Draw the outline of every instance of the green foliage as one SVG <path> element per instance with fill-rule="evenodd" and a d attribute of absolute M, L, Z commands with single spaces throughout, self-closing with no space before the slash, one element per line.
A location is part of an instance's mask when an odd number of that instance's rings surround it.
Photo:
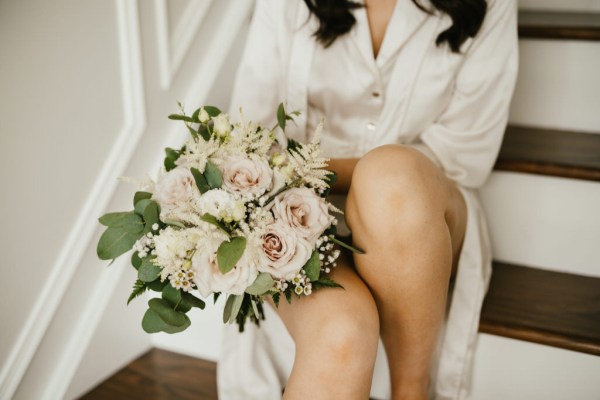
<path fill-rule="evenodd" d="M 198 128 L 197 131 L 200 136 L 206 141 L 210 140 L 211 134 L 207 125 L 201 123 Z"/>
<path fill-rule="evenodd" d="M 223 318 L 223 322 L 226 323 L 233 322 L 236 318 L 241 307 L 245 295 L 230 295 L 227 300 L 224 309 Z"/>
<path fill-rule="evenodd" d="M 226 226 L 220 221 L 217 218 L 210 214 L 204 214 L 199 218 L 204 221 L 209 223 L 217 227 L 227 234 L 228 237 L 230 237 L 230 234 Z"/>
<path fill-rule="evenodd" d="M 162 320 L 169 325 L 178 327 L 183 326 L 186 322 L 186 316 L 184 313 L 174 310 L 167 301 L 161 298 L 154 298 L 149 300 L 148 305 L 160 318 Z"/>
<path fill-rule="evenodd" d="M 152 193 L 147 192 L 143 191 L 139 191 L 134 194 L 133 206 L 135 207 L 136 204 L 141 200 L 147 199 L 151 199 L 152 195 Z"/>
<path fill-rule="evenodd" d="M 157 203 L 152 201 L 143 209 L 143 217 L 145 226 L 143 232 L 145 234 L 152 231 L 152 225 L 160 223 L 159 214 L 159 207 Z"/>
<path fill-rule="evenodd" d="M 187 122 L 195 122 L 194 119 L 188 116 L 180 114 L 172 114 L 168 116 L 169 119 L 174 120 L 179 120 Z"/>
<path fill-rule="evenodd" d="M 138 239 L 142 236 L 141 232 L 137 233 L 133 233 L 120 226 L 116 227 L 109 226 L 101 236 L 97 246 L 97 255 L 102 260 L 112 260 L 130 250 Z"/>
<path fill-rule="evenodd" d="M 207 106 L 203 106 L 204 110 L 207 112 L 210 117 L 215 117 L 222 113 L 220 109 L 214 106 L 206 105 Z"/>
<path fill-rule="evenodd" d="M 133 252 L 131 258 L 131 263 L 133 267 L 137 270 L 139 270 L 139 269 L 142 264 L 142 259 L 139 257 L 137 252 Z"/>
<path fill-rule="evenodd" d="M 289 305 L 290 303 L 291 305 L 291 299 L 292 291 L 291 287 L 288 287 L 284 292 L 285 297 Z"/>
<path fill-rule="evenodd" d="M 167 323 L 163 320 L 157 312 L 150 308 L 146 312 L 142 320 L 142 327 L 146 333 L 150 333 L 165 332 L 171 334 L 180 332 L 188 328 L 192 324 L 188 317 L 184 314 L 182 314 L 184 318 L 184 324 L 180 326 L 174 326 Z"/>
<path fill-rule="evenodd" d="M 156 279 L 155 281 L 149 282 L 146 283 L 149 289 L 158 292 L 162 292 L 165 286 L 169 284 L 170 283 L 166 280 L 163 282 L 160 281 L 160 279 Z"/>
<path fill-rule="evenodd" d="M 280 103 L 277 110 L 277 117 L 278 123 L 281 129 L 285 131 L 286 125 L 286 114 L 285 109 L 283 103 Z"/>
<path fill-rule="evenodd" d="M 323 277 L 318 280 L 310 283 L 312 283 L 312 285 L 313 289 L 317 289 L 325 287 L 334 288 L 340 288 L 344 289 L 343 286 L 337 283 L 329 278 L 325 277 Z"/>
<path fill-rule="evenodd" d="M 221 294 L 220 292 L 215 292 L 217 293 L 213 293 L 213 304 L 217 304 L 216 303 Z"/>
<path fill-rule="evenodd" d="M 319 279 L 320 274 L 321 264 L 317 250 L 314 250 L 310 258 L 304 266 L 303 268 L 307 276 L 311 281 L 315 281 Z"/>
<path fill-rule="evenodd" d="M 264 294 L 272 289 L 275 283 L 275 282 L 269 273 L 260 273 L 253 283 L 245 291 L 247 294 L 259 296 Z"/>
<path fill-rule="evenodd" d="M 297 151 L 302 145 L 298 142 L 292 139 L 288 138 L 287 143 L 287 150 L 288 152 Z"/>
<path fill-rule="evenodd" d="M 181 291 L 175 288 L 169 284 L 166 284 L 162 291 L 162 298 L 168 302 L 175 310 L 182 300 Z M 181 310 L 186 312 L 189 310 Z"/>
<path fill-rule="evenodd" d="M 138 279 L 145 282 L 152 282 L 159 278 L 161 269 L 159 266 L 151 262 L 150 258 L 144 258 L 140 267 L 138 270 Z"/>
<path fill-rule="evenodd" d="M 233 237 L 230 241 L 226 241 L 222 242 L 217 251 L 217 260 L 220 271 L 225 274 L 231 270 L 239 260 L 242 256 L 246 246 L 246 238 L 242 237 Z"/>
<path fill-rule="evenodd" d="M 280 297 L 280 293 L 278 292 L 272 295 L 273 302 L 277 308 L 279 305 Z"/>
<path fill-rule="evenodd" d="M 176 162 L 180 156 L 181 152 L 171 148 L 165 148 L 165 152 L 166 156 L 164 160 L 164 164 L 166 171 L 169 171 L 177 167 Z"/>
<path fill-rule="evenodd" d="M 132 300 L 141 295 L 148 289 L 146 283 L 138 279 L 134 284 L 132 293 L 130 295 L 127 301 L 128 305 Z"/>
<path fill-rule="evenodd" d="M 191 168 L 190 170 L 195 180 L 197 186 L 200 192 L 200 193 L 204 194 L 206 192 L 211 189 L 209 185 L 206 180 L 205 176 L 197 169 L 195 168 Z"/>
<path fill-rule="evenodd" d="M 222 184 L 222 174 L 219 168 L 212 163 L 213 162 L 207 161 L 206 168 L 204 174 L 207 184 L 213 189 L 221 188 Z"/>
<path fill-rule="evenodd" d="M 114 213 L 108 213 L 99 218 L 99 222 L 103 225 L 115 228 L 119 227 L 125 230 L 130 233 L 140 233 L 143 229 L 143 224 L 142 220 L 139 216 L 132 212 L 116 212 Z"/>
<path fill-rule="evenodd" d="M 142 199 L 136 203 L 134 207 L 134 211 L 137 215 L 142 216 L 146 207 L 151 203 L 154 201 L 150 199 Z"/>
<path fill-rule="evenodd" d="M 191 307 L 195 307 L 200 309 L 204 309 L 205 307 L 205 302 L 188 292 L 182 292 L 182 300 L 183 302 Z"/>

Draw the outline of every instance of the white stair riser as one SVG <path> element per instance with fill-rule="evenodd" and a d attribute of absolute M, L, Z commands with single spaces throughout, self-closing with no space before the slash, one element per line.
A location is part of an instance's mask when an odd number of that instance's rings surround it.
<path fill-rule="evenodd" d="M 597 381 L 600 374 L 600 357 L 522 341 L 484 334 L 480 333 L 475 358 L 472 392 L 468 400 L 576 400 L 600 399 L 600 386 Z"/>
<path fill-rule="evenodd" d="M 530 266 L 585 275 L 600 276 L 600 184 L 594 182 L 556 178 L 517 173 L 495 172 L 481 191 L 481 196 L 488 220 L 495 259 Z"/>
<path fill-rule="evenodd" d="M 520 40 L 520 70 L 509 119 L 511 123 L 552 128 L 593 132 L 600 132 L 600 82 L 600 42 L 574 41 Z"/>

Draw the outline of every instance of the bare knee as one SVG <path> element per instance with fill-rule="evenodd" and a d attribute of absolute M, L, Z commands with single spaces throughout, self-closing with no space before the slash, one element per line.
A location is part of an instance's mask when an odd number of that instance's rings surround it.
<path fill-rule="evenodd" d="M 346 217 L 351 229 L 372 225 L 378 228 L 371 233 L 388 235 L 394 232 L 387 230 L 399 226 L 397 221 L 402 221 L 403 226 L 422 226 L 434 219 L 443 220 L 447 208 L 448 190 L 448 182 L 442 172 L 424 155 L 415 149 L 398 145 L 387 145 L 375 149 L 365 155 L 358 163 L 354 171 L 346 208 L 347 212 Z"/>

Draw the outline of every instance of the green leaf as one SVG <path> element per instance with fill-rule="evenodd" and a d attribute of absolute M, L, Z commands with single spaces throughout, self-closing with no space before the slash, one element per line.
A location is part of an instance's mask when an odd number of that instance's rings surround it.
<path fill-rule="evenodd" d="M 221 294 L 220 292 L 216 292 L 214 293 L 213 294 L 213 304 L 217 304 L 216 303 Z"/>
<path fill-rule="evenodd" d="M 260 316 L 260 314 L 256 303 L 253 298 L 249 301 L 251 302 L 252 309 L 256 318 L 259 318 Z"/>
<path fill-rule="evenodd" d="M 192 115 L 192 120 L 193 118 L 194 122 L 199 122 L 199 114 L 202 108 L 199 108 L 195 110 Z"/>
<path fill-rule="evenodd" d="M 138 256 L 138 252 L 133 252 L 132 255 L 131 259 L 131 263 L 136 270 L 138 270 L 142 264 L 142 259 Z"/>
<path fill-rule="evenodd" d="M 143 212 L 143 216 L 145 227 L 143 233 L 145 234 L 152 231 L 152 225 L 160 223 L 159 214 L 159 207 L 157 203 L 153 201 L 146 206 Z"/>
<path fill-rule="evenodd" d="M 284 292 L 285 297 L 289 305 L 290 303 L 291 305 L 291 301 L 292 289 L 288 287 Z"/>
<path fill-rule="evenodd" d="M 215 117 L 222 113 L 220 109 L 214 106 L 204 106 L 204 110 L 208 113 L 209 116 L 214 117 Z"/>
<path fill-rule="evenodd" d="M 206 124 L 201 124 L 203 123 L 199 124 L 197 132 L 205 141 L 208 141 L 210 139 L 211 135 L 211 134 Z"/>
<path fill-rule="evenodd" d="M 142 327 L 146 333 L 150 333 L 165 332 L 170 334 L 177 333 L 183 331 L 188 328 L 192 324 L 188 317 L 184 314 L 185 322 L 182 326 L 172 326 L 164 322 L 156 312 L 149 308 L 144 315 L 142 322 Z"/>
<path fill-rule="evenodd" d="M 180 303 L 182 298 L 181 293 L 181 291 L 168 284 L 163 288 L 162 293 L 162 298 L 168 302 L 173 308 Z"/>
<path fill-rule="evenodd" d="M 99 222 L 104 225 L 110 227 L 120 227 L 130 233 L 140 233 L 143 229 L 143 223 L 140 217 L 133 212 L 118 212 L 114 213 L 110 213 L 106 214 L 99 218 Z"/>
<path fill-rule="evenodd" d="M 188 122 L 194 122 L 193 118 L 190 117 L 185 115 L 177 114 L 172 114 L 168 116 L 169 119 L 174 120 L 180 120 Z"/>
<path fill-rule="evenodd" d="M 287 142 L 287 151 L 290 152 L 295 151 L 303 146 L 297 141 L 292 139 L 288 139 Z"/>
<path fill-rule="evenodd" d="M 134 283 L 133 290 L 127 301 L 128 305 L 132 300 L 141 295 L 149 288 L 145 285 L 147 284 L 139 279 Z"/>
<path fill-rule="evenodd" d="M 365 254 L 365 251 L 362 250 L 346 243 L 340 240 L 334 236 L 329 236 L 330 240 L 334 243 L 339 245 L 340 246 L 353 252 L 359 254 Z"/>
<path fill-rule="evenodd" d="M 128 251 L 132 248 L 135 243 L 142 235 L 141 233 L 132 233 L 127 231 L 121 227 L 108 227 L 100 238 L 97 247 L 97 255 L 102 260 L 109 260 L 114 259 Z"/>
<path fill-rule="evenodd" d="M 269 273 L 260 273 L 255 280 L 245 291 L 247 293 L 251 295 L 255 295 L 259 296 L 267 292 L 273 288 L 275 282 Z"/>
<path fill-rule="evenodd" d="M 154 201 L 150 199 L 143 199 L 139 201 L 135 204 L 134 211 L 137 215 L 142 216 L 146 207 Z"/>
<path fill-rule="evenodd" d="M 217 218 L 210 214 L 203 214 L 200 218 L 200 219 L 217 227 L 227 234 L 229 238 L 230 234 L 225 225 L 217 219 Z"/>
<path fill-rule="evenodd" d="M 147 192 L 143 191 L 139 191 L 135 193 L 133 203 L 134 207 L 140 200 L 147 199 L 151 199 L 152 195 L 152 193 Z"/>
<path fill-rule="evenodd" d="M 221 188 L 222 184 L 222 175 L 220 169 L 211 162 L 208 160 L 204 174 L 207 184 L 213 189 Z"/>
<path fill-rule="evenodd" d="M 233 322 L 235 320 L 240 309 L 245 295 L 230 295 L 227 300 L 225 306 L 223 316 L 223 323 Z"/>
<path fill-rule="evenodd" d="M 182 298 L 185 303 L 192 307 L 203 309 L 205 308 L 205 302 L 202 300 L 187 292 L 182 292 Z"/>
<path fill-rule="evenodd" d="M 226 241 L 222 242 L 217 251 L 217 262 L 220 270 L 224 275 L 231 270 L 243 255 L 246 245 L 246 238 L 242 237 L 233 237 L 230 241 Z"/>
<path fill-rule="evenodd" d="M 280 293 L 278 292 L 272 295 L 273 302 L 277 308 L 279 305 L 280 297 Z"/>
<path fill-rule="evenodd" d="M 153 263 L 147 258 L 142 260 L 142 264 L 138 270 L 138 279 L 139 279 L 145 282 L 151 282 L 159 278 L 161 270 L 160 266 Z"/>
<path fill-rule="evenodd" d="M 278 123 L 282 130 L 285 130 L 286 126 L 286 114 L 283 103 L 280 103 L 277 110 L 277 117 Z"/>
<path fill-rule="evenodd" d="M 169 284 L 170 283 L 166 280 L 162 282 L 159 280 L 161 279 L 157 279 L 151 282 L 147 282 L 146 284 L 148 287 L 150 289 L 157 292 L 162 292 L 165 286 Z"/>
<path fill-rule="evenodd" d="M 304 266 L 303 268 L 307 276 L 311 281 L 315 281 L 319 279 L 320 274 L 321 270 L 321 263 L 319 259 L 319 253 L 315 250 L 312 254 L 310 258 Z"/>
<path fill-rule="evenodd" d="M 210 190 L 210 187 L 207 182 L 205 177 L 204 176 L 199 170 L 195 168 L 190 168 L 191 172 L 194 177 L 197 186 L 201 194 L 203 194 L 209 190 Z"/>
<path fill-rule="evenodd" d="M 156 312 L 160 318 L 166 323 L 173 326 L 179 327 L 183 326 L 186 322 L 185 314 L 174 310 L 167 301 L 161 298 L 154 298 L 149 300 L 148 304 L 151 309 Z"/>
<path fill-rule="evenodd" d="M 329 278 L 325 277 L 323 277 L 317 281 L 311 282 L 313 289 L 317 289 L 323 287 L 336 288 L 340 288 L 344 289 L 344 287 Z"/>

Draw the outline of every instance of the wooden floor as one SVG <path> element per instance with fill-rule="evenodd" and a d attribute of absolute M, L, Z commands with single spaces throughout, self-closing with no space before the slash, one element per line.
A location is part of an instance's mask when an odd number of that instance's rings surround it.
<path fill-rule="evenodd" d="M 87 400 L 118 400 L 122 399 L 133 400 L 137 399 L 152 400 L 175 400 L 179 399 L 210 400 L 217 400 L 216 369 L 216 363 L 198 359 L 158 349 L 153 349 L 148 352 L 119 371 L 81 398 Z"/>

